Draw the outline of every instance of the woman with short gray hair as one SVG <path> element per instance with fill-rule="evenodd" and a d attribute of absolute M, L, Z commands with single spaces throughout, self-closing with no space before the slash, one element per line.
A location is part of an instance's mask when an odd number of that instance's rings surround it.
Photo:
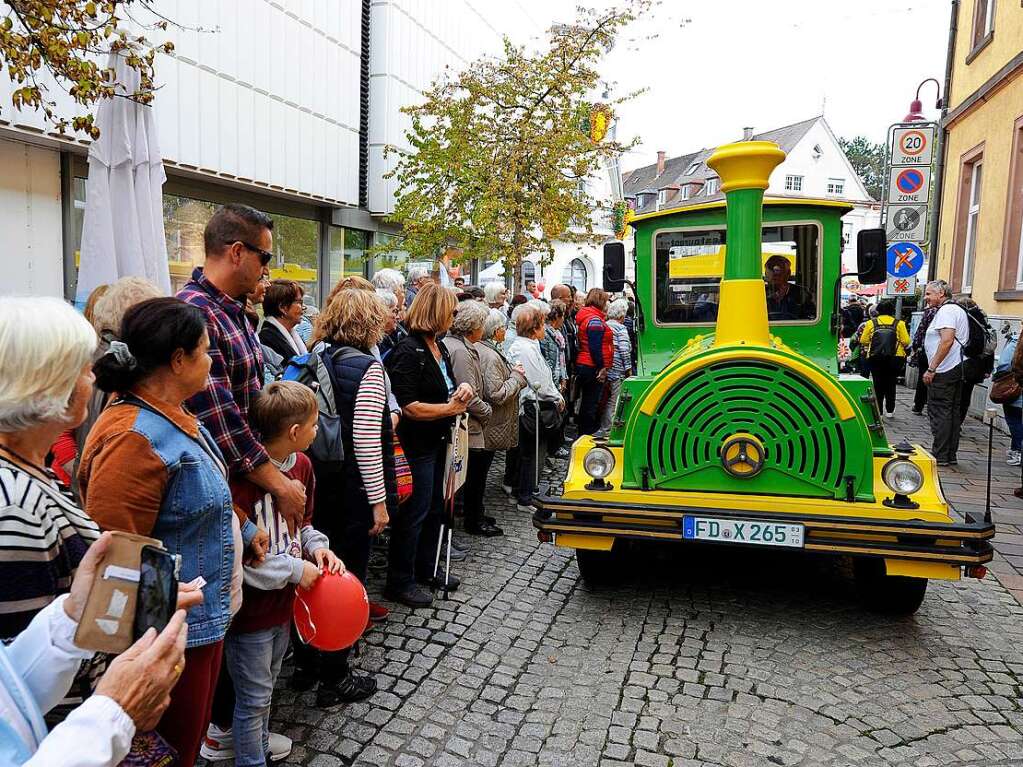
<path fill-rule="evenodd" d="M 487 283 L 483 286 L 485 303 L 492 308 L 503 308 L 507 302 L 508 289 L 503 281 L 492 281 Z"/>
<path fill-rule="evenodd" d="M 505 450 L 504 487 L 507 493 L 517 486 L 519 473 L 517 448 L 519 431 L 518 407 L 519 393 L 526 384 L 524 370 L 520 365 L 512 366 L 502 349 L 508 324 L 508 317 L 501 309 L 493 308 L 489 312 L 484 323 L 483 339 L 475 345 L 479 356 L 483 379 L 483 397 L 492 407 L 491 417 L 483 430 L 484 452 L 489 453 L 489 463 L 493 461 L 496 451 Z M 497 521 L 484 515 L 484 519 L 493 524 Z M 484 455 L 482 461 L 488 461 Z"/>
<path fill-rule="evenodd" d="M 488 313 L 487 307 L 473 300 L 459 302 L 450 330 L 442 341 L 448 350 L 455 379 L 455 385 L 468 384 L 476 394 L 467 404 L 469 441 L 469 457 L 465 487 L 463 491 L 464 507 L 464 523 L 466 532 L 476 535 L 491 536 L 503 534 L 501 530 L 483 518 L 482 497 L 493 454 L 489 454 L 489 461 L 484 446 L 483 429 L 492 414 L 492 407 L 483 397 L 483 379 L 479 353 L 474 345 L 483 338 L 483 329 Z"/>
<path fill-rule="evenodd" d="M 610 303 L 606 312 L 607 324 L 612 332 L 612 346 L 613 350 L 612 365 L 608 371 L 607 380 L 609 388 L 609 394 L 601 414 L 600 427 L 595 437 L 607 437 L 613 425 L 613 419 L 623 380 L 632 373 L 632 347 L 627 328 L 623 323 L 629 308 L 628 301 L 624 298 L 619 298 Z"/>

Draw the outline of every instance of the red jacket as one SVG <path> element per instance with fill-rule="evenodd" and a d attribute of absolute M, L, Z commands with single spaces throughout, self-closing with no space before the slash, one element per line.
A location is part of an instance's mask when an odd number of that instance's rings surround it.
<path fill-rule="evenodd" d="M 607 324 L 605 313 L 592 306 L 584 306 L 576 315 L 579 348 L 576 358 L 576 364 L 598 369 L 611 368 L 613 360 L 613 337 L 611 329 Z"/>

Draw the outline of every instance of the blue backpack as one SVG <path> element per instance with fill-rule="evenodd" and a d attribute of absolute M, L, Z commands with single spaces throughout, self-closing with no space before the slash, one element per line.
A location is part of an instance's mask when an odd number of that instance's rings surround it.
<path fill-rule="evenodd" d="M 312 458 L 327 469 L 340 470 L 344 460 L 342 417 L 337 411 L 333 380 L 330 371 L 331 365 L 337 360 L 360 355 L 359 351 L 348 345 L 331 350 L 313 351 L 291 358 L 282 374 L 281 380 L 296 381 L 310 388 L 315 393 L 318 409 L 318 428 L 317 435 L 307 451 Z"/>

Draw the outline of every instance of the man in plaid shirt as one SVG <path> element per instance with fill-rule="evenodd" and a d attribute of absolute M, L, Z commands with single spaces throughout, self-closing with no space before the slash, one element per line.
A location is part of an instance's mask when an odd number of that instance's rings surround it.
<path fill-rule="evenodd" d="M 248 411 L 252 400 L 261 388 L 263 363 L 260 341 L 244 315 L 246 294 L 253 291 L 263 275 L 271 258 L 273 221 L 267 215 L 247 206 L 230 203 L 216 211 L 204 230 L 205 268 L 194 270 L 192 278 L 177 295 L 180 299 L 201 309 L 205 315 L 210 344 L 208 353 L 212 361 L 207 387 L 187 401 L 187 405 L 213 436 L 225 458 L 232 476 L 246 475 L 248 479 L 274 496 L 278 507 L 291 524 L 300 525 L 305 512 L 305 489 L 302 484 L 283 475 L 270 461 L 267 453 L 248 425 Z"/>

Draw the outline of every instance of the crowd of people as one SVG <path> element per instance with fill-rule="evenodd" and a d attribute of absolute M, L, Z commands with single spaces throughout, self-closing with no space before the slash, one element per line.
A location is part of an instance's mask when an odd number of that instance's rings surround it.
<path fill-rule="evenodd" d="M 545 301 L 535 288 L 513 296 L 504 283 L 444 286 L 427 270 L 378 270 L 371 281 L 352 275 L 334 285 L 321 312 L 309 309 L 298 282 L 269 279 L 274 227 L 272 218 L 244 205 L 218 208 L 204 230 L 205 263 L 175 297 L 166 297 L 144 279 L 126 278 L 97 290 L 82 314 L 54 298 L 3 298 L 0 306 L 0 488 L 5 506 L 0 531 L 5 576 L 0 597 L 0 663 L 1 751 L 16 765 L 80 742 L 65 764 L 116 765 L 130 753 L 175 752 L 179 764 L 231 758 L 242 767 L 278 761 L 291 752 L 291 740 L 268 729 L 272 692 L 290 646 L 294 659 L 293 688 L 315 691 L 316 705 L 325 708 L 366 699 L 376 691 L 376 678 L 357 669 L 353 650 L 318 651 L 297 637 L 291 619 L 297 588 L 310 588 L 325 574 L 349 571 L 366 584 L 373 556 L 384 556 L 383 598 L 413 609 L 430 606 L 436 587 L 460 588 L 456 572 L 437 577 L 435 556 L 440 530 L 461 517 L 450 559 L 463 560 L 473 537 L 504 534 L 484 500 L 496 456 L 504 454 L 504 489 L 524 514 L 555 458 L 567 458 L 566 428 L 600 437 L 610 434 L 622 381 L 635 370 L 635 337 L 630 300 L 556 284 Z M 178 560 L 179 610 L 161 634 L 150 631 L 116 659 L 76 648 L 76 625 L 110 537 L 109 531 L 154 537 Z M 469 445 L 464 487 L 451 494 L 449 451 L 453 430 L 463 424 Z M 307 386 L 303 369 L 326 375 L 327 388 Z M 370 621 L 387 620 L 387 606 L 370 603 Z"/>

